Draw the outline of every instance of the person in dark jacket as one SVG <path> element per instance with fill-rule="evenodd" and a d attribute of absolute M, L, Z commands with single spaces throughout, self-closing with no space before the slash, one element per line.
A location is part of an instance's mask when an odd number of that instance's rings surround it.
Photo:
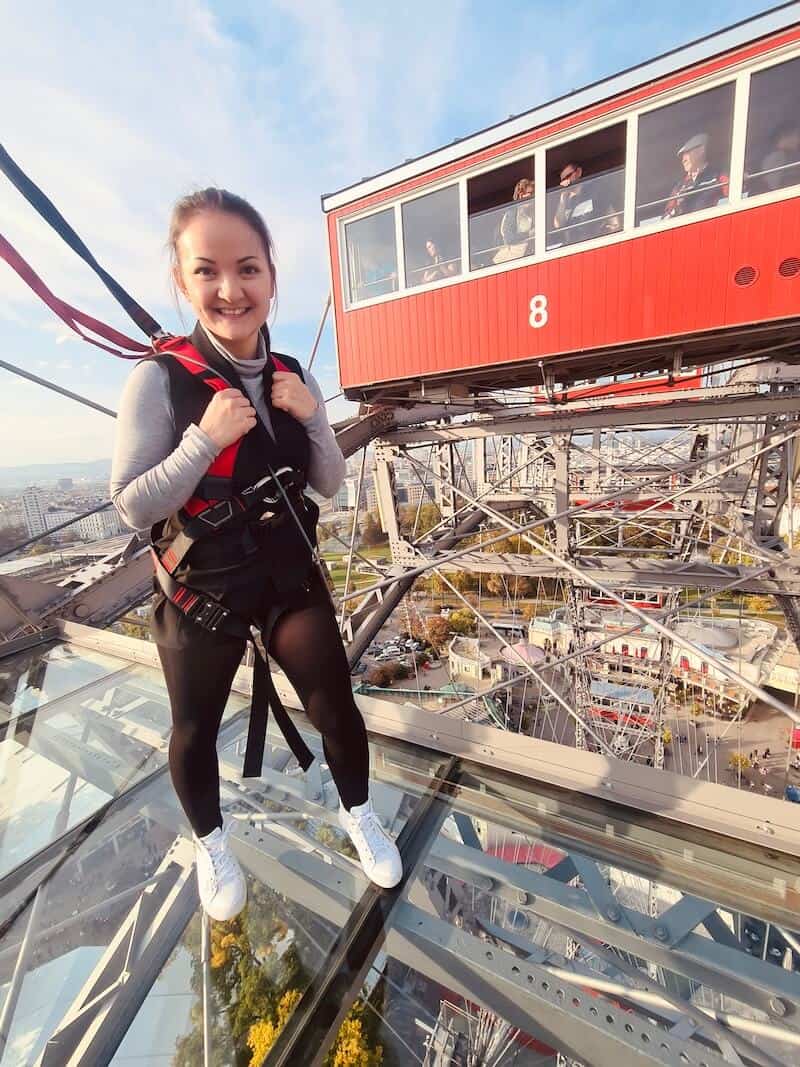
<path fill-rule="evenodd" d="M 729 178 L 709 163 L 707 157 L 708 136 L 703 132 L 692 137 L 679 148 L 676 153 L 683 169 L 683 176 L 673 187 L 662 218 L 671 218 L 716 206 L 719 201 L 728 196 Z"/>
<path fill-rule="evenodd" d="M 306 484 L 331 497 L 343 481 L 345 462 L 327 420 L 319 385 L 290 357 L 272 353 L 266 321 L 277 290 L 272 238 L 260 214 L 245 199 L 213 187 L 184 198 L 175 205 L 170 230 L 174 283 L 198 315 L 187 356 L 168 350 L 137 365 L 126 384 L 118 417 L 111 486 L 112 500 L 128 526 L 149 530 L 156 554 L 162 564 L 212 498 L 247 500 L 249 488 L 281 471 L 292 471 L 292 491 L 234 523 L 214 526 L 191 546 L 173 575 L 178 584 L 156 595 L 151 623 L 170 697 L 173 725 L 168 756 L 172 780 L 193 832 L 200 898 L 212 919 L 231 919 L 245 906 L 247 882 L 229 843 L 231 825 L 221 814 L 216 740 L 226 702 L 252 626 L 260 636 L 262 675 L 254 669 L 254 699 L 244 774 L 259 774 L 263 739 L 254 727 L 259 676 L 290 746 L 305 766 L 312 756 L 279 703 L 266 666 L 267 650 L 284 671 L 322 737 L 325 756 L 340 794 L 339 823 L 352 839 L 368 877 L 383 887 L 395 886 L 403 875 L 399 851 L 381 826 L 369 798 L 369 751 L 364 723 L 353 698 L 350 674 L 332 602 L 314 559 L 316 508 L 300 491 Z M 231 457 L 225 479 L 207 473 L 220 456 Z M 211 604 L 210 615 L 188 610 L 195 602 Z M 215 629 L 207 620 L 230 613 Z"/>

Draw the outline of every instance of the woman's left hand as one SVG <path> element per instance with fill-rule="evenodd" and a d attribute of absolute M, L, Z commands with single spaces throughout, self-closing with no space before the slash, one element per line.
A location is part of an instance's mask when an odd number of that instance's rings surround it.
<path fill-rule="evenodd" d="M 272 378 L 271 401 L 274 406 L 285 411 L 300 421 L 306 421 L 316 412 L 318 405 L 317 401 L 313 395 L 297 374 L 286 371 L 274 371 Z"/>

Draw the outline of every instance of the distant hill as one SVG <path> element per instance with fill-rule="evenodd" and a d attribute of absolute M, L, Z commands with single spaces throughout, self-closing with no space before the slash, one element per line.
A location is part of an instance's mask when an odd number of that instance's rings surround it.
<path fill-rule="evenodd" d="M 61 478 L 72 478 L 76 483 L 82 480 L 95 481 L 108 479 L 110 472 L 111 462 L 108 457 L 94 461 L 76 462 L 58 462 L 4 467 L 0 467 L 0 489 L 24 488 L 29 485 L 38 485 L 43 486 L 53 485 Z"/>

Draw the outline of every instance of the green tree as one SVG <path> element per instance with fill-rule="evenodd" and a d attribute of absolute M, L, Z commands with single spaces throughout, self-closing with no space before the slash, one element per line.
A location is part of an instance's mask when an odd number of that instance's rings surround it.
<path fill-rule="evenodd" d="M 447 622 L 451 632 L 461 635 L 470 635 L 474 634 L 476 626 L 476 614 L 465 608 L 451 612 Z"/>

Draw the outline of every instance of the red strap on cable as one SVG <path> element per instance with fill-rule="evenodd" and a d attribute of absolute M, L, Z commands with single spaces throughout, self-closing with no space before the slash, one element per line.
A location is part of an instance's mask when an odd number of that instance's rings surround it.
<path fill-rule="evenodd" d="M 0 256 L 18 275 L 66 325 L 84 340 L 116 356 L 127 359 L 138 359 L 153 352 L 151 347 L 129 338 L 124 334 L 77 309 L 55 296 L 33 269 L 4 237 L 0 234 Z M 84 333 L 82 326 L 104 339 L 128 351 L 123 351 L 109 346 Z"/>

